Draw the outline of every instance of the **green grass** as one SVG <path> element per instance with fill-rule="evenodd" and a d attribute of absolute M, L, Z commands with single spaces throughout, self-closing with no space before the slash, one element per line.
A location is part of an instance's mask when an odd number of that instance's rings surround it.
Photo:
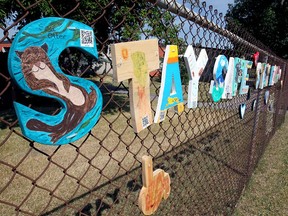
<path fill-rule="evenodd" d="M 252 112 L 247 113 L 244 121 L 239 119 L 237 109 L 231 110 L 216 108 L 204 104 L 204 102 L 210 102 L 207 84 L 200 84 L 199 89 L 199 101 L 203 102 L 202 107 L 195 109 L 186 109 L 181 115 L 175 114 L 172 109 L 168 111 L 166 118 L 162 123 L 153 125 L 136 135 L 127 123 L 130 117 L 129 99 L 127 94 L 122 90 L 113 94 L 103 91 L 103 95 L 105 108 L 97 125 L 92 129 L 91 134 L 87 139 L 83 138 L 70 145 L 65 145 L 60 147 L 43 145 L 35 143 L 30 147 L 30 142 L 24 139 L 18 126 L 13 127 L 13 133 L 4 123 L 0 131 L 0 159 L 6 163 L 0 164 L 0 188 L 5 188 L 0 195 L 0 200 L 10 203 L 10 205 L 0 203 L 0 215 L 15 215 L 15 206 L 20 206 L 20 209 L 37 215 L 47 212 L 52 211 L 51 215 L 72 215 L 88 203 L 93 207 L 92 212 L 96 213 L 99 206 L 99 200 L 103 200 L 107 203 L 112 205 L 119 204 L 108 212 L 116 212 L 124 207 L 128 215 L 138 215 L 137 201 L 139 190 L 131 190 L 132 180 L 137 180 L 137 184 L 141 186 L 140 175 L 140 163 L 142 155 L 151 155 L 155 160 L 155 165 L 163 164 L 174 176 L 171 196 L 159 211 L 163 215 L 167 215 L 169 209 L 185 211 L 186 215 L 191 213 L 193 206 L 199 206 L 193 210 L 194 214 L 211 213 L 219 214 L 223 213 L 223 205 L 230 207 L 236 204 L 238 197 L 238 185 L 242 178 L 227 165 L 238 168 L 240 173 L 245 169 L 247 150 L 246 145 L 251 137 L 252 129 L 251 120 L 254 116 Z M 157 100 L 155 92 L 160 87 L 160 83 L 155 82 L 151 87 L 152 101 L 152 109 L 156 110 Z M 117 85 L 113 82 L 111 77 L 105 77 L 105 82 L 101 83 L 114 89 Z M 7 122 L 13 122 L 15 117 L 9 112 L 0 114 Z M 116 193 L 119 187 L 120 191 L 116 201 L 105 195 Z M 69 200 L 69 209 L 65 209 L 65 204 L 64 200 Z M 125 173 L 135 168 L 136 170 L 129 174 Z M 110 179 L 114 179 L 113 183 L 108 184 Z M 183 209 L 183 205 L 191 208 Z M 183 93 L 185 99 L 188 93 Z M 122 107 L 122 113 L 117 109 Z M 240 99 L 235 99 L 236 103 Z M 184 199 L 187 203 L 183 204 Z"/>
<path fill-rule="evenodd" d="M 124 174 L 126 170 L 130 170 L 140 165 L 141 157 L 149 153 L 154 157 L 158 157 L 206 131 L 228 118 L 231 113 L 228 116 L 223 114 L 221 110 L 199 109 L 191 110 L 186 109 L 185 113 L 180 116 L 172 111 L 168 112 L 166 119 L 162 124 L 153 124 L 150 128 L 143 131 L 136 136 L 133 131 L 127 124 L 127 117 L 130 117 L 130 113 L 124 110 L 122 114 L 115 112 L 103 112 L 98 124 L 93 128 L 91 132 L 97 139 L 91 136 L 82 144 L 85 138 L 72 143 L 80 149 L 78 151 L 73 145 L 66 145 L 59 148 L 55 146 L 48 146 L 34 143 L 34 148 L 30 148 L 30 142 L 26 140 L 14 132 L 10 133 L 10 128 L 5 128 L 0 130 L 0 141 L 4 143 L 0 147 L 0 152 L 1 160 L 12 166 L 1 164 L 0 169 L 0 188 L 8 186 L 0 195 L 0 199 L 12 204 L 19 205 L 28 195 L 29 197 L 21 206 L 22 210 L 39 214 L 49 211 L 65 203 L 54 197 L 50 203 L 51 196 L 47 190 L 54 191 L 54 195 L 64 200 L 69 200 L 87 193 L 87 188 L 91 189 L 104 183 L 108 180 Z M 15 208 L 2 204 L 0 206 L 0 215 L 11 215 L 15 214 Z M 84 199 L 77 199 L 77 202 L 73 203 L 74 207 L 79 208 L 85 204 L 86 195 Z M 37 187 L 33 186 L 31 180 L 22 176 L 22 174 L 28 176 L 36 181 Z M 96 197 L 106 193 L 104 189 L 95 191 Z M 98 170 L 90 167 L 87 159 L 90 159 L 92 165 L 98 168 Z M 75 178 L 79 179 L 82 178 L 81 183 L 83 187 L 76 182 Z M 20 127 L 14 127 L 13 129 L 21 134 Z M 67 169 L 68 176 L 63 173 L 63 169 Z M 16 167 L 17 173 L 12 171 L 12 167 Z M 156 101 L 151 105 L 155 109 Z M 44 153 L 46 154 L 37 153 L 36 149 Z M 117 161 L 121 161 L 121 168 L 120 168 Z M 62 213 L 55 212 L 55 215 L 61 215 Z M 45 154 L 51 156 L 50 161 Z M 137 194 L 135 191 L 135 199 L 137 199 Z M 124 97 L 124 95 L 119 94 L 119 97 Z M 102 170 L 102 176 L 98 171 Z M 113 131 L 108 125 L 111 124 Z M 121 137 L 122 142 L 119 139 L 119 134 Z M 41 187 L 47 189 L 42 191 Z M 109 152 L 113 152 L 110 157 Z M 118 98 L 114 99 L 119 102 Z M 48 169 L 43 173 L 44 169 Z M 48 208 L 45 207 L 49 204 Z"/>
<path fill-rule="evenodd" d="M 288 123 L 287 121 L 288 117 L 286 117 L 286 121 L 276 133 L 270 142 L 251 179 L 239 202 L 234 216 L 247 215 L 288 215 L 288 162 Z"/>

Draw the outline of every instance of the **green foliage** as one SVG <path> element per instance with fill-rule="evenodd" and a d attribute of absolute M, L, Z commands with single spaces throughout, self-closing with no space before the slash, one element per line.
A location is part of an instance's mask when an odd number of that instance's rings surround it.
<path fill-rule="evenodd" d="M 288 58 L 288 19 L 287 15 L 288 11 L 288 1 L 272 0 L 264 0 L 260 1 L 248 0 L 235 0 L 234 5 L 230 5 L 230 8 L 226 16 L 233 19 L 235 24 L 241 27 L 245 27 L 249 32 L 259 40 L 270 47 L 276 54 L 284 58 Z M 231 24 L 227 26 L 231 28 Z"/>
<path fill-rule="evenodd" d="M 28 23 L 40 18 L 52 16 L 69 18 L 87 24 L 93 28 L 97 39 L 97 45 L 98 51 L 106 53 L 109 44 L 113 43 L 139 40 L 142 38 L 158 38 L 161 45 L 165 46 L 170 44 L 179 45 L 179 53 L 184 53 L 186 48 L 185 43 L 178 35 L 181 27 L 180 24 L 174 23 L 177 21 L 174 15 L 153 5 L 144 0 L 124 0 L 120 1 L 102 0 L 83 0 L 79 1 L 63 0 L 46 0 L 34 2 L 36 0 L 21 0 L 22 8 L 17 1 L 0 0 L 1 7 L 0 14 L 0 19 L 5 26 L 5 19 L 9 18 L 12 21 L 21 20 L 18 27 L 19 29 Z M 80 51 L 73 50 L 73 55 L 70 53 L 71 49 L 68 53 L 64 51 L 62 61 L 66 56 L 71 61 L 70 66 L 66 66 L 72 74 L 77 74 L 77 67 L 74 65 L 80 62 L 74 62 L 74 54 L 79 60 L 82 54 Z M 184 83 L 188 78 L 186 70 L 180 70 L 185 72 L 181 74 Z M 185 68 L 184 63 L 181 63 L 181 68 Z M 25 19 L 20 19 L 25 14 Z M 27 10 L 30 14 L 26 14 Z M 30 8 L 26 10 L 24 8 Z"/>
<path fill-rule="evenodd" d="M 19 28 L 34 20 L 44 17 L 53 16 L 58 16 L 73 19 L 84 23 L 93 27 L 97 37 L 98 47 L 100 51 L 107 48 L 106 45 L 112 42 L 139 40 L 143 35 L 148 38 L 157 37 L 162 44 L 175 44 L 180 45 L 184 42 L 178 39 L 178 33 L 180 29 L 180 25 L 175 25 L 175 17 L 169 13 L 163 11 L 144 0 L 137 1 L 125 0 L 120 1 L 100 0 L 96 1 L 90 0 L 73 1 L 69 0 L 47 0 L 35 2 L 34 0 L 22 0 L 21 3 L 25 8 L 29 7 L 29 14 L 19 22 Z M 16 1 L 0 0 L 0 19 L 3 24 L 5 23 L 5 19 L 9 18 L 11 21 L 15 21 L 21 18 L 26 12 Z"/>

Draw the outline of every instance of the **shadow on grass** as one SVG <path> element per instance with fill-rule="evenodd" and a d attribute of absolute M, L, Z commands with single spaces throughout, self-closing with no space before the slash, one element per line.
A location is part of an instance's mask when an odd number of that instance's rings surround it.
<path fill-rule="evenodd" d="M 172 149 L 164 155 L 154 158 L 154 165 L 153 170 L 162 169 L 169 174 L 172 182 L 171 187 L 170 202 L 166 202 L 165 206 L 159 207 L 167 209 L 172 208 L 177 200 L 182 198 L 182 192 L 178 192 L 180 184 L 184 188 L 196 187 L 197 191 L 195 191 L 194 198 L 199 196 L 200 201 L 209 193 L 213 197 L 218 190 L 216 185 L 210 185 L 212 177 L 219 179 L 219 182 L 229 182 L 226 176 L 219 175 L 219 167 L 228 171 L 233 175 L 240 179 L 247 177 L 241 170 L 238 170 L 221 157 L 218 151 L 221 151 L 222 146 L 210 146 L 209 150 L 203 147 L 212 144 L 215 140 L 221 141 L 226 133 L 217 129 L 213 129 L 208 132 L 203 134 L 198 137 Z M 132 200 L 137 200 L 140 191 L 142 187 L 141 164 L 123 174 L 98 186 L 92 190 L 70 200 L 68 204 L 84 201 L 86 197 L 92 195 L 97 197 L 93 202 L 85 203 L 82 209 L 75 213 L 75 216 L 86 215 L 95 215 L 100 216 L 108 214 L 114 215 L 121 214 L 125 214 L 124 211 L 128 211 L 132 215 L 139 215 L 141 211 L 137 208 L 137 204 Z M 210 211 L 228 211 L 237 202 L 237 188 L 229 194 L 224 193 L 225 199 L 228 203 L 224 204 L 218 202 L 213 204 L 214 209 Z M 54 213 L 60 212 L 67 204 L 63 204 L 52 210 L 42 215 L 47 216 Z M 206 180 L 202 181 L 198 181 L 196 175 L 206 171 Z M 182 176 L 189 174 L 189 181 L 183 181 Z M 205 212 L 205 206 L 203 209 L 195 210 L 194 213 Z M 193 170 L 195 174 L 184 173 L 188 170 Z M 237 133 L 237 129 L 230 128 L 233 133 Z M 207 187 L 212 190 L 208 192 L 204 190 Z M 225 187 L 230 190 L 228 183 Z M 114 186 L 113 190 L 110 185 Z M 194 200 L 191 197 L 191 202 Z M 127 203 L 127 200 L 132 201 Z M 164 209 L 159 209 L 160 212 Z M 226 142 L 225 146 L 228 147 Z"/>
<path fill-rule="evenodd" d="M 95 204 L 95 208 L 97 212 L 97 216 L 102 216 L 103 212 L 106 210 L 110 209 L 112 206 L 110 205 L 102 199 L 96 199 Z M 118 197 L 120 190 L 121 189 L 117 188 L 111 193 L 107 193 L 106 196 L 112 200 L 113 204 L 118 204 L 119 202 Z M 90 203 L 88 203 L 81 211 L 75 214 L 75 216 L 80 216 L 84 214 L 87 215 L 93 215 L 91 212 L 92 209 L 94 208 L 92 204 Z"/>

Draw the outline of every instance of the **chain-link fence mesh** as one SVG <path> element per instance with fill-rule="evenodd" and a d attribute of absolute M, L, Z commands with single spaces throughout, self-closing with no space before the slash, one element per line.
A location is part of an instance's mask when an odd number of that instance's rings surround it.
<path fill-rule="evenodd" d="M 87 1 L 56 1 L 52 0 L 34 1 L 17 0 L 11 3 L 18 11 L 12 15 L 18 18 L 15 22 L 7 20 L 6 26 L 1 26 L 3 33 L 0 43 L 11 43 L 16 29 L 39 17 L 52 16 L 70 18 L 82 22 L 94 28 L 100 58 L 96 61 L 74 49 L 66 49 L 59 61 L 62 69 L 65 73 L 83 77 L 95 82 L 102 92 L 104 101 L 102 114 L 98 123 L 86 136 L 76 142 L 61 146 L 48 146 L 34 142 L 23 135 L 20 130 L 12 102 L 16 101 L 39 111 L 52 115 L 58 113 L 62 106 L 50 99 L 43 100 L 22 91 L 12 82 L 7 69 L 7 53 L 1 53 L 0 86 L 0 103 L 1 107 L 0 126 L 0 215 L 141 215 L 138 205 L 138 196 L 142 186 L 141 171 L 141 159 L 143 155 L 153 156 L 154 169 L 160 168 L 169 173 L 171 178 L 171 193 L 168 199 L 162 201 L 155 215 L 226 215 L 232 213 L 244 187 L 269 141 L 279 126 L 283 123 L 287 107 L 288 85 L 286 77 L 286 62 L 276 56 L 265 46 L 228 20 L 210 6 L 191 1 L 168 0 L 146 1 L 116 1 L 111 0 Z M 148 38 L 158 38 L 160 50 L 171 44 L 179 45 L 180 56 L 184 54 L 187 45 L 192 44 L 198 50 L 205 48 L 209 57 L 208 63 L 200 80 L 198 109 L 186 109 L 180 115 L 169 109 L 166 120 L 158 124 L 154 124 L 137 134 L 132 131 L 128 89 L 128 82 L 116 83 L 112 78 L 113 71 L 110 50 L 110 44 Z M 261 90 L 255 90 L 251 84 L 250 100 L 246 95 L 239 95 L 230 100 L 223 100 L 217 103 L 211 101 L 209 90 L 215 58 L 220 54 L 230 57 L 238 57 L 249 59 L 257 51 L 261 52 L 259 62 L 264 62 L 266 57 L 271 65 L 281 66 L 283 82 Z M 155 112 L 161 83 L 161 67 L 159 70 L 150 73 L 151 109 Z M 184 64 L 184 59 L 180 57 L 181 73 L 185 101 L 188 93 L 187 74 Z M 247 108 L 244 119 L 239 119 L 239 106 L 246 102 Z M 269 102 L 265 105 L 264 98 L 268 89 L 270 94 Z M 252 111 L 253 101 L 257 99 L 256 109 Z M 249 72 L 252 78 L 253 68 Z"/>

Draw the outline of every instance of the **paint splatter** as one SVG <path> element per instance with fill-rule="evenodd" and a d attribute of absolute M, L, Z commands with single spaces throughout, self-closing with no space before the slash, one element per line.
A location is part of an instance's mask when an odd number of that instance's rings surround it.
<path fill-rule="evenodd" d="M 122 56 L 124 60 L 127 60 L 129 56 L 128 51 L 128 49 L 127 48 L 123 48 L 122 51 Z"/>
<path fill-rule="evenodd" d="M 147 81 L 148 66 L 147 63 L 146 59 L 145 54 L 144 52 L 136 52 L 131 55 L 131 57 L 133 62 L 134 72 L 135 78 L 136 78 L 138 83 L 139 83 L 141 87 L 144 87 Z"/>

